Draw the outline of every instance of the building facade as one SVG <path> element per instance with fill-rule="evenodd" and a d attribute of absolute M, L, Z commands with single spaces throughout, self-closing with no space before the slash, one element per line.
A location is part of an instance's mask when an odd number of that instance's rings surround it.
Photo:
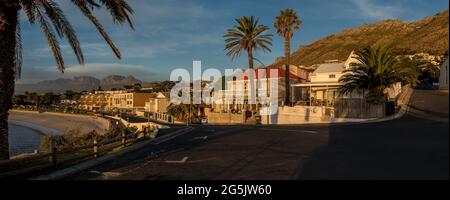
<path fill-rule="evenodd" d="M 441 64 L 440 71 L 439 88 L 442 90 L 448 90 L 449 74 L 448 68 L 449 66 L 449 57 L 447 54 L 445 61 Z"/>
<path fill-rule="evenodd" d="M 167 111 L 167 107 L 169 106 L 170 102 L 169 98 L 167 96 L 160 92 L 156 93 L 153 93 L 145 104 L 145 111 L 151 113 L 166 113 Z"/>
<path fill-rule="evenodd" d="M 118 112 L 135 113 L 139 111 L 145 111 L 145 104 L 151 96 L 153 94 L 149 93 L 129 92 L 125 92 L 123 93 L 118 93 L 113 95 L 111 99 L 111 106 L 112 110 Z"/>

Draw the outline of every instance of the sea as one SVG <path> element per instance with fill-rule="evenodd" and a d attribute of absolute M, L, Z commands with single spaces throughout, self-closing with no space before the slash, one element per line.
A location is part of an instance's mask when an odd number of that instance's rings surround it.
<path fill-rule="evenodd" d="M 9 137 L 8 136 L 9 144 L 10 156 L 15 156 L 21 154 L 28 153 L 32 153 L 39 148 L 42 138 L 43 135 L 39 132 L 29 128 L 22 126 L 10 123 L 9 123 L 8 127 Z"/>

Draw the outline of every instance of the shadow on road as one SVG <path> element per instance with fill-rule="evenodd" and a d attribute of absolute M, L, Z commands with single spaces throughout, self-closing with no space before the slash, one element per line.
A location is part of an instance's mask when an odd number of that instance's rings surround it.
<path fill-rule="evenodd" d="M 329 138 L 328 145 L 319 148 L 306 162 L 297 178 L 302 179 L 449 179 L 449 135 L 448 112 L 447 115 L 447 120 L 442 122 L 437 121 L 426 117 L 418 118 L 407 113 L 403 118 L 392 121 L 368 124 L 356 124 L 349 126 L 345 126 L 333 125 L 329 127 Z M 432 107 L 434 102 L 430 99 L 426 99 L 427 95 L 420 92 L 412 98 L 412 107 L 424 102 L 428 102 L 428 107 Z M 438 99 L 448 104 L 448 93 L 445 99 Z M 435 105 L 439 107 L 446 105 Z"/>

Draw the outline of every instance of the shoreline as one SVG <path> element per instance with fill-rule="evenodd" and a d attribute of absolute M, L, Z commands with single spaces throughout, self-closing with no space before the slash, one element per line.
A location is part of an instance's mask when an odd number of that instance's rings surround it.
<path fill-rule="evenodd" d="M 11 125 L 19 126 L 30 129 L 36 132 L 42 136 L 45 136 L 49 134 L 56 135 L 63 135 L 64 133 L 58 130 L 50 128 L 36 124 L 31 123 L 22 121 L 14 120 L 8 120 L 8 123 L 13 124 Z"/>
<path fill-rule="evenodd" d="M 51 133 L 55 135 L 62 135 L 74 130 L 78 130 L 81 134 L 85 134 L 94 130 L 99 133 L 103 134 L 109 129 L 110 125 L 109 120 L 94 116 L 79 115 L 62 113 L 56 113 L 48 112 L 40 113 L 36 111 L 10 110 L 9 112 L 10 114 L 8 122 L 17 125 L 24 127 L 46 134 Z"/>

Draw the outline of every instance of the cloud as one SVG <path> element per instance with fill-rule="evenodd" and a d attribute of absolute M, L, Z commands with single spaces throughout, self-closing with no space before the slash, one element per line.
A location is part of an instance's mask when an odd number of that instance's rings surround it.
<path fill-rule="evenodd" d="M 135 77 L 143 81 L 150 81 L 155 79 L 156 74 L 151 70 L 143 66 L 139 65 L 122 64 L 114 63 L 93 63 L 95 64 L 77 65 L 68 66 L 64 74 L 60 73 L 55 66 L 49 67 L 33 67 L 25 66 L 27 70 L 24 70 L 20 80 L 19 79 L 18 83 L 32 83 L 43 80 L 52 80 L 60 78 L 71 78 L 77 76 L 91 76 L 100 79 L 110 75 L 121 75 L 126 76 L 130 75 Z"/>
<path fill-rule="evenodd" d="M 367 18 L 375 19 L 380 20 L 380 19 L 393 18 L 398 18 L 403 12 L 402 8 L 398 6 L 392 5 L 383 5 L 377 4 L 372 0 L 351 0 L 352 3 L 358 8 L 359 14 Z"/>

